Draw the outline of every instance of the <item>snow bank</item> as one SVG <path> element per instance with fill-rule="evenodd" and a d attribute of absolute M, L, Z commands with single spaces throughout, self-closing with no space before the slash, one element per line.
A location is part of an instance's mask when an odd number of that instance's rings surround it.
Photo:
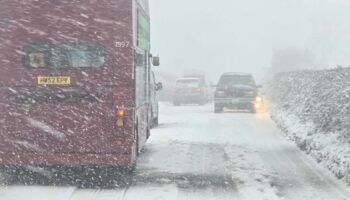
<path fill-rule="evenodd" d="M 275 76 L 270 85 L 267 93 L 271 102 L 271 111 L 272 117 L 276 122 L 286 133 L 289 138 L 296 142 L 299 147 L 314 158 L 321 164 L 329 169 L 339 178 L 350 184 L 350 100 L 350 68 L 336 68 L 338 69 L 315 71 L 305 71 L 282 73 Z"/>

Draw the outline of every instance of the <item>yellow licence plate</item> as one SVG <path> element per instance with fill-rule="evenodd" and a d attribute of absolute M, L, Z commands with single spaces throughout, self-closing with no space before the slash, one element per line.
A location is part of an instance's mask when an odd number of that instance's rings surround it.
<path fill-rule="evenodd" d="M 38 85 L 70 85 L 71 83 L 71 77 L 67 76 L 59 76 L 55 77 L 51 76 L 52 77 L 44 76 L 39 76 L 37 80 L 38 81 Z"/>

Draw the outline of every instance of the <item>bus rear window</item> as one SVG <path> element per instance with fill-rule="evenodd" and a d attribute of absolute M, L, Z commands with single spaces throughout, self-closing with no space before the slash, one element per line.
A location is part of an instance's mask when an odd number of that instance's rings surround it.
<path fill-rule="evenodd" d="M 103 66 L 105 62 L 106 58 L 106 54 L 105 49 L 100 43 L 94 42 L 82 42 L 78 43 L 32 43 L 25 45 L 23 49 L 24 53 L 24 66 L 28 68 L 32 68 L 36 69 L 41 68 L 64 69 L 75 68 L 99 68 Z"/>

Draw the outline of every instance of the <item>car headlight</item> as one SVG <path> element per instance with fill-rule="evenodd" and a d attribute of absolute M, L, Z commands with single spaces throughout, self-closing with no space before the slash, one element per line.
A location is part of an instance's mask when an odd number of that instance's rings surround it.
<path fill-rule="evenodd" d="M 262 104 L 260 102 L 256 102 L 254 105 L 255 109 L 261 109 L 262 108 Z"/>
<path fill-rule="evenodd" d="M 262 102 L 263 101 L 262 97 L 256 97 L 256 100 L 254 101 L 258 102 Z"/>

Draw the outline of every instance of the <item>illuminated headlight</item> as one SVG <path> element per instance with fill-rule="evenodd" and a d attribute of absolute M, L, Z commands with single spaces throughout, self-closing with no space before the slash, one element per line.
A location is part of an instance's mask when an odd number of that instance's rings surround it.
<path fill-rule="evenodd" d="M 262 104 L 258 102 L 256 103 L 255 103 L 254 107 L 255 105 L 255 109 L 261 109 L 262 108 Z"/>
<path fill-rule="evenodd" d="M 256 97 L 256 100 L 254 101 L 258 102 L 262 102 L 264 100 L 260 97 Z"/>

